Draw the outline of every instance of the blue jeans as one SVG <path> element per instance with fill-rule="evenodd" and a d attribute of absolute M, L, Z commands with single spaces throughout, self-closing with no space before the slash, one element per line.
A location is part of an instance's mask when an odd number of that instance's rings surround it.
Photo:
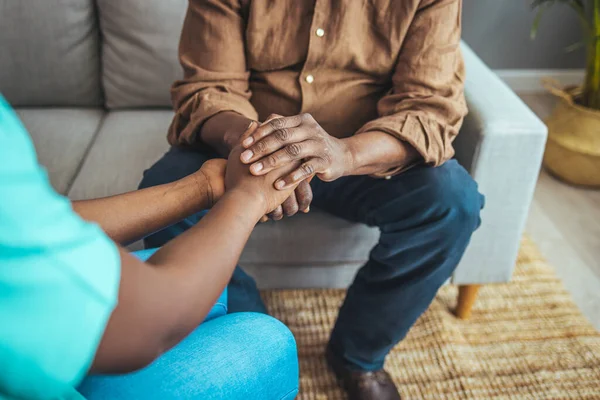
<path fill-rule="evenodd" d="M 348 291 L 329 341 L 329 350 L 350 369 L 371 371 L 382 368 L 387 353 L 403 338 L 420 315 L 427 309 L 441 285 L 450 277 L 463 255 L 472 234 L 480 224 L 480 211 L 485 203 L 471 175 L 453 159 L 436 168 L 424 166 L 415 167 L 388 180 L 361 176 L 344 177 L 332 182 L 325 182 L 315 179 L 311 182 L 314 206 L 341 218 L 379 228 L 381 232 L 379 243 L 372 249 L 368 262 L 360 269 Z M 146 172 L 140 186 L 147 187 L 176 180 L 197 171 L 204 161 L 215 156 L 208 153 L 173 148 Z M 236 304 L 238 298 L 259 299 L 254 281 L 246 278 L 239 268 L 229 287 L 229 306 L 234 309 L 248 307 L 243 304 Z M 195 223 L 192 217 L 147 238 L 146 243 L 155 247 L 162 244 Z"/>
<path fill-rule="evenodd" d="M 298 379 L 299 375 L 296 345 L 293 335 L 281 322 L 264 314 L 252 313 L 239 313 L 226 315 L 227 290 L 225 291 L 202 324 L 179 344 L 161 356 L 149 366 L 137 372 L 123 375 L 86 377 L 78 389 L 83 396 L 90 400 L 133 400 L 142 399 L 146 400 L 197 399 L 207 400 L 228 399 L 244 399 L 287 400 L 295 398 L 298 392 Z M 141 258 L 147 258 L 153 251 L 144 251 L 137 255 Z"/>

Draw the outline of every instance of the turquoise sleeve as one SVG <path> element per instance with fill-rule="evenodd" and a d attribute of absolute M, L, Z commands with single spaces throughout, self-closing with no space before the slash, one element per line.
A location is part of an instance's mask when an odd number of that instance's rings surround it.
<path fill-rule="evenodd" d="M 45 171 L 37 162 L 34 147 L 24 128 L 4 99 L 0 96 L 0 372 L 0 398 L 71 398 L 75 396 L 73 387 L 83 378 L 90 366 L 111 313 L 117 302 L 120 274 L 120 259 L 117 247 L 96 225 L 84 221 L 73 211 L 69 200 L 57 194 L 51 187 Z"/>

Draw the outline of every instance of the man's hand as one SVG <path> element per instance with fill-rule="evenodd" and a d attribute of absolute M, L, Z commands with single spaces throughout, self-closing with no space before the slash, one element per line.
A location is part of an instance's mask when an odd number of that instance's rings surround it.
<path fill-rule="evenodd" d="M 270 218 L 276 221 L 280 220 L 285 216 L 290 217 L 301 211 L 305 213 L 308 213 L 313 196 L 311 187 L 310 186 L 310 178 L 299 183 L 294 192 L 278 207 L 270 213 L 261 221 L 264 222 Z"/>
<path fill-rule="evenodd" d="M 237 190 L 249 193 L 256 197 L 260 197 L 264 206 L 265 214 L 268 214 L 280 206 L 294 191 L 298 184 L 291 185 L 281 190 L 275 190 L 274 185 L 275 181 L 291 172 L 299 166 L 301 162 L 292 162 L 285 165 L 280 168 L 272 170 L 268 173 L 258 176 L 251 174 L 247 166 L 240 161 L 240 155 L 244 149 L 239 145 L 232 150 L 227 163 L 225 179 L 226 191 Z M 257 125 L 255 122 L 253 127 L 255 130 Z"/>
<path fill-rule="evenodd" d="M 314 119 L 309 113 L 295 116 L 272 119 L 260 127 L 243 139 L 242 146 L 246 149 L 240 156 L 241 161 L 246 164 L 251 164 L 250 169 L 251 173 L 257 176 L 267 174 L 280 167 L 292 163 L 301 163 L 299 167 L 277 181 L 275 187 L 281 190 L 297 184 L 316 175 L 324 181 L 332 181 L 346 174 L 352 167 L 352 155 L 349 148 L 342 139 L 338 139 L 328 134 Z"/>
<path fill-rule="evenodd" d="M 300 183 L 296 189 L 284 203 L 262 219 L 261 222 L 265 222 L 270 218 L 276 221 L 280 220 L 285 216 L 290 217 L 294 215 L 299 211 L 306 213 L 309 211 L 313 196 L 310 184 L 311 178 Z M 274 119 L 283 118 L 283 116 L 276 114 L 271 114 L 262 125 L 267 124 Z M 241 137 L 241 141 L 248 137 L 251 132 L 247 132 Z"/>

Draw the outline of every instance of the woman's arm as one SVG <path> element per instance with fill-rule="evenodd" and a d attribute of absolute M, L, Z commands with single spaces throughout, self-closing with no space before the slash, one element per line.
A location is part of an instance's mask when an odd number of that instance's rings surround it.
<path fill-rule="evenodd" d="M 247 167 L 239 161 L 241 149 L 234 149 L 227 167 L 226 185 L 229 190 L 204 218 L 196 225 L 164 246 L 145 264 L 121 249 L 122 269 L 118 304 L 111 316 L 92 367 L 93 372 L 112 373 L 123 373 L 143 367 L 181 340 L 201 323 L 229 280 L 249 235 L 261 216 L 278 206 L 295 188 L 280 192 L 273 188 L 274 181 L 298 166 L 293 164 L 261 177 L 252 177 Z"/>
<path fill-rule="evenodd" d="M 226 161 L 221 159 L 208 160 L 199 171 L 182 179 L 171 183 L 104 198 L 73 202 L 73 208 L 83 219 L 98 223 L 112 240 L 123 245 L 133 242 L 174 223 L 192 214 L 211 207 L 222 195 L 224 191 L 223 177 Z"/>

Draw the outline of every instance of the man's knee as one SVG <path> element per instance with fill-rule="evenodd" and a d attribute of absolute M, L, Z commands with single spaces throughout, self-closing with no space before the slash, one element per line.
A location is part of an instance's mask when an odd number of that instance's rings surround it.
<path fill-rule="evenodd" d="M 452 160 L 437 168 L 421 168 L 417 170 L 408 172 L 410 176 L 403 177 L 397 180 L 399 196 L 390 202 L 385 202 L 383 209 L 379 210 L 380 226 L 383 234 L 396 232 L 417 227 L 434 227 L 436 232 L 451 234 L 456 231 L 472 233 L 479 226 L 480 220 L 480 211 L 483 206 L 483 197 L 478 191 L 477 184 L 466 171 L 456 161 Z"/>
<path fill-rule="evenodd" d="M 450 234 L 460 232 L 472 233 L 480 225 L 480 212 L 483 207 L 484 197 L 479 193 L 477 184 L 462 166 L 453 160 L 439 167 L 430 169 L 425 175 L 427 182 L 427 189 L 423 191 L 423 206 L 432 217 L 432 220 L 438 221 L 440 228 L 445 230 Z"/>

